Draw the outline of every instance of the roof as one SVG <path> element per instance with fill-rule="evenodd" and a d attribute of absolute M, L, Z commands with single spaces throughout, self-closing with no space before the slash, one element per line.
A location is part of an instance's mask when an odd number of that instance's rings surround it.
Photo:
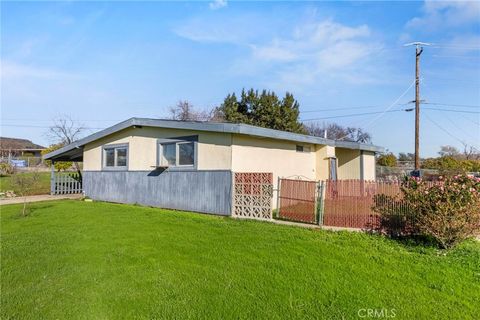
<path fill-rule="evenodd" d="M 5 150 L 42 150 L 46 148 L 42 146 L 35 144 L 31 141 L 26 139 L 13 138 L 5 137 L 0 137 L 0 149 Z"/>
<path fill-rule="evenodd" d="M 143 118 L 131 118 L 115 125 L 93 134 L 45 155 L 43 158 L 62 161 L 69 160 L 79 160 L 82 156 L 84 146 L 89 143 L 124 129 L 131 127 L 138 126 L 181 129 L 212 132 L 240 134 L 265 138 L 269 138 L 304 143 L 327 145 L 350 149 L 370 151 L 373 152 L 383 152 L 384 148 L 374 145 L 354 142 L 334 140 L 313 136 L 277 130 L 242 124 L 214 122 L 185 121 Z"/>

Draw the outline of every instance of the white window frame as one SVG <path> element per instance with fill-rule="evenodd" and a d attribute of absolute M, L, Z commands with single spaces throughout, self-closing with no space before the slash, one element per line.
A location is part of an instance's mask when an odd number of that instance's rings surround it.
<path fill-rule="evenodd" d="M 112 171 L 119 170 L 128 170 L 129 158 L 129 147 L 128 143 L 124 144 L 118 144 L 104 145 L 102 148 L 102 170 L 107 170 L 105 171 L 114 170 Z M 118 149 L 126 149 L 126 165 L 124 166 L 119 166 L 117 165 L 118 157 Z M 106 163 L 107 159 L 106 158 L 106 152 L 107 150 L 111 150 L 113 149 L 114 151 L 114 166 L 107 166 Z"/>

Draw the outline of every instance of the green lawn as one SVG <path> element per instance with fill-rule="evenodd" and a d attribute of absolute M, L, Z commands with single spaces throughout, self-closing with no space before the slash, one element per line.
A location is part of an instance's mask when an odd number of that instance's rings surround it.
<path fill-rule="evenodd" d="M 73 201 L 32 203 L 32 214 L 25 218 L 19 218 L 19 205 L 1 206 L 1 319 L 149 319 L 153 318 L 202 319 L 274 319 L 293 318 L 356 319 L 360 309 L 395 309 L 396 319 L 477 319 L 480 312 L 480 243 L 471 241 L 446 254 L 435 249 L 403 245 L 381 237 L 357 233 L 338 233 L 181 212 L 135 206 Z"/>
<path fill-rule="evenodd" d="M 37 187 L 28 194 L 32 195 L 45 194 L 50 194 L 50 172 L 39 172 L 39 182 Z M 18 191 L 11 185 L 12 176 L 0 176 L 0 192 L 4 192 L 6 191 L 13 190 L 16 194 Z M 20 174 L 31 175 L 34 173 L 17 173 Z"/>

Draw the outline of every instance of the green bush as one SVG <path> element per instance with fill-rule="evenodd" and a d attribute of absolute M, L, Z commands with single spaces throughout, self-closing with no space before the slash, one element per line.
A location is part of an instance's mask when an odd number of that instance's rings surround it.
<path fill-rule="evenodd" d="M 71 168 L 73 164 L 73 162 L 63 161 L 58 161 L 54 162 L 54 167 L 56 171 L 63 171 L 67 170 Z M 48 153 L 52 152 L 64 146 L 63 144 L 55 144 L 51 145 L 47 148 L 41 151 L 41 154 L 44 155 Z M 50 160 L 46 160 L 44 161 L 47 166 L 51 166 L 51 162 Z"/>
<path fill-rule="evenodd" d="M 480 172 L 480 160 L 475 160 L 459 159 L 452 156 L 444 156 L 437 158 L 432 158 L 424 160 L 422 164 L 422 168 L 427 169 L 435 169 L 439 170 L 443 174 L 456 174 L 468 172 Z"/>
<path fill-rule="evenodd" d="M 7 176 L 15 173 L 15 167 L 13 166 L 9 163 L 5 162 L 1 162 L 0 165 L 0 176 Z"/>
<path fill-rule="evenodd" d="M 381 166 L 394 167 L 397 165 L 397 160 L 396 156 L 392 153 L 387 153 L 389 154 L 384 154 L 379 156 L 377 159 L 377 164 Z"/>

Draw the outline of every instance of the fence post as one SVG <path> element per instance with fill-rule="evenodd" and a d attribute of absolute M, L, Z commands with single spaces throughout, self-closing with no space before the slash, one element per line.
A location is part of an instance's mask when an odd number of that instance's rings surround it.
<path fill-rule="evenodd" d="M 323 216 L 324 208 L 323 204 L 324 192 L 324 182 L 323 180 L 318 182 L 317 191 L 318 192 L 316 204 L 317 208 L 317 222 L 319 226 L 323 225 Z"/>
<path fill-rule="evenodd" d="M 280 204 L 279 202 L 280 194 L 281 178 L 279 177 L 277 177 L 277 191 L 276 208 L 276 218 L 279 218 L 280 214 Z"/>
<path fill-rule="evenodd" d="M 51 195 L 54 195 L 55 193 L 55 173 L 54 162 L 52 159 L 51 164 L 51 179 L 50 177 L 51 186 L 50 191 Z"/>

